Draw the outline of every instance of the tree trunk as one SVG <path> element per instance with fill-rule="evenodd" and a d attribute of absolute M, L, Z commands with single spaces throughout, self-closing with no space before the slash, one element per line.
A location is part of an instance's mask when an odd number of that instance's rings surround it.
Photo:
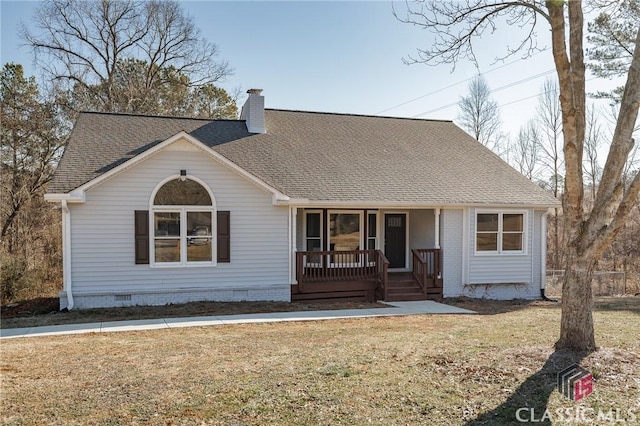
<path fill-rule="evenodd" d="M 558 219 L 559 209 L 555 207 L 555 212 L 553 221 L 554 223 L 554 246 L 553 269 L 558 270 L 560 263 L 559 260 L 559 252 L 560 248 L 559 243 L 559 221 Z M 556 196 L 557 199 L 557 193 Z"/>
<path fill-rule="evenodd" d="M 593 303 L 592 290 L 592 280 L 595 261 L 579 255 L 573 244 L 567 248 L 566 263 L 571 266 L 566 269 L 563 281 L 562 296 L 562 308 L 560 338 L 556 343 L 556 348 L 590 352 L 596 349 L 592 310 Z"/>

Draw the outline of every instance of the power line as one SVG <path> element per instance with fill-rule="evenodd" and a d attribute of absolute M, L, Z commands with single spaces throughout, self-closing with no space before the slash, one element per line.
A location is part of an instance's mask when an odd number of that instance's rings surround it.
<path fill-rule="evenodd" d="M 516 103 L 533 98 L 546 94 L 550 93 L 552 91 L 546 91 L 537 94 L 522 98 L 521 98 L 499 105 L 498 108 L 500 108 Z M 592 77 L 592 78 L 585 80 L 585 83 L 593 80 L 599 78 L 597 77 Z"/>
<path fill-rule="evenodd" d="M 429 96 L 433 95 L 450 88 L 465 82 L 472 80 L 476 76 L 473 76 L 436 90 L 417 97 L 380 111 L 374 114 L 378 115 L 416 101 Z M 480 74 L 485 75 L 503 68 L 518 62 L 525 60 L 525 58 L 521 58 L 502 65 Z M 545 51 L 549 50 L 549 48 L 545 48 L 531 55 L 530 57 L 534 56 Z"/>
<path fill-rule="evenodd" d="M 501 86 L 495 89 L 490 90 L 491 94 L 517 85 L 522 84 L 549 74 L 554 72 L 556 68 L 554 68 L 532 76 L 527 77 L 523 79 Z M 458 102 L 454 102 L 428 111 L 423 112 L 413 116 L 413 118 L 421 117 L 422 116 L 445 109 L 458 104 Z"/>

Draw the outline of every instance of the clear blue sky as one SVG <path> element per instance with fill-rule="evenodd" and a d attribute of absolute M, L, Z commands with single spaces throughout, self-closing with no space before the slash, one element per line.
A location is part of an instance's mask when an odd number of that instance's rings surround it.
<path fill-rule="evenodd" d="M 427 31 L 397 21 L 392 13 L 392 3 L 387 1 L 347 2 L 314 2 L 300 1 L 270 2 L 253 1 L 249 2 L 185 1 L 182 6 L 192 16 L 208 40 L 219 45 L 220 57 L 229 61 L 235 73 L 220 85 L 227 89 L 263 88 L 267 108 L 273 108 L 446 119 L 455 119 L 458 111 L 455 105 L 461 96 L 467 93 L 467 80 L 479 72 L 472 63 L 461 61 L 451 73 L 451 66 L 404 65 L 401 59 L 415 52 L 416 48 L 430 44 L 431 36 Z M 507 42 L 516 43 L 518 29 L 503 26 L 495 36 L 481 40 L 477 46 L 480 68 L 494 92 L 493 96 L 500 106 L 505 130 L 515 136 L 519 127 L 532 117 L 540 87 L 546 77 L 554 77 L 552 59 L 549 50 L 525 60 L 515 57 L 493 65 L 495 57 L 504 51 Z M 38 76 L 29 51 L 18 37 L 18 26 L 21 21 L 30 26 L 33 11 L 39 4 L 34 1 L 4 1 L 0 2 L 1 36 L 0 58 L 3 64 L 10 61 L 22 63 L 27 73 Z M 589 89 L 613 87 L 612 82 L 588 81 Z M 540 28 L 539 46 L 548 45 L 548 29 Z M 398 108 L 391 107 L 437 91 Z M 404 3 L 396 3 L 396 7 L 402 8 Z"/>

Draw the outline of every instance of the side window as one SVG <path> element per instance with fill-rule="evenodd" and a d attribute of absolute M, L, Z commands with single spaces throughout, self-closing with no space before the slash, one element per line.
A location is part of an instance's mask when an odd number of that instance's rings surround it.
<path fill-rule="evenodd" d="M 481 253 L 494 253 L 498 254 L 507 253 L 523 253 L 525 250 L 525 213 L 489 212 L 479 212 L 476 216 L 476 252 Z"/>
<path fill-rule="evenodd" d="M 307 212 L 305 221 L 306 231 L 306 251 L 322 251 L 322 235 L 321 216 L 322 216 L 320 212 Z"/>

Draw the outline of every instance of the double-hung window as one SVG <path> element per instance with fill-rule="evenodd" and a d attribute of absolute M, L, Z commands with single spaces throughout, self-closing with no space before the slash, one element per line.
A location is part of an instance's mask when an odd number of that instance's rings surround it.
<path fill-rule="evenodd" d="M 513 254 L 525 254 L 525 213 L 521 212 L 478 212 L 476 215 L 476 253 Z"/>
<path fill-rule="evenodd" d="M 190 179 L 185 180 L 175 179 L 167 182 L 156 192 L 151 213 L 151 218 L 153 237 L 152 251 L 153 255 L 153 263 L 158 266 L 198 266 L 213 265 L 215 257 L 215 248 L 213 236 L 215 219 L 212 199 L 208 191 L 199 183 Z"/>

